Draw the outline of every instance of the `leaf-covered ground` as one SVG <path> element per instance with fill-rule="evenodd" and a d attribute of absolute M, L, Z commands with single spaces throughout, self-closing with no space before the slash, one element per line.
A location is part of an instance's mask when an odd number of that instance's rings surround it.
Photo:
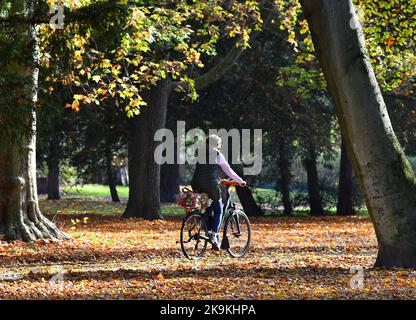
<path fill-rule="evenodd" d="M 5 299 L 379 299 L 416 298 L 416 272 L 405 270 L 388 271 L 372 269 L 376 254 L 375 236 L 369 219 L 365 217 L 269 217 L 252 219 L 253 237 L 251 250 L 244 259 L 231 259 L 226 253 L 209 251 L 203 261 L 191 262 L 182 257 L 178 241 L 181 217 L 175 215 L 167 216 L 166 221 L 120 220 L 118 215 L 110 215 L 109 212 L 121 212 L 123 205 L 115 205 L 104 202 L 63 200 L 59 202 L 42 201 L 42 209 L 65 231 L 72 236 L 72 240 L 56 242 L 40 241 L 36 243 L 14 243 L 0 242 L 0 298 Z M 351 267 L 363 267 L 363 288 L 351 272 Z"/>

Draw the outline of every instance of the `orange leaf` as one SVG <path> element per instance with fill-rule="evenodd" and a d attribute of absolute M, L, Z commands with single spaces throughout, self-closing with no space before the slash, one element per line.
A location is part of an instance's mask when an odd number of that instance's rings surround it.
<path fill-rule="evenodd" d="M 77 112 L 80 110 L 79 106 L 79 102 L 78 100 L 74 100 L 71 106 L 72 109 Z"/>
<path fill-rule="evenodd" d="M 394 38 L 390 36 L 391 37 L 389 37 L 385 40 L 385 44 L 388 46 L 391 46 L 395 43 L 395 39 Z"/>
<path fill-rule="evenodd" d="M 159 273 L 158 274 L 153 276 L 153 279 L 158 280 L 164 280 L 164 278 L 163 274 Z"/>

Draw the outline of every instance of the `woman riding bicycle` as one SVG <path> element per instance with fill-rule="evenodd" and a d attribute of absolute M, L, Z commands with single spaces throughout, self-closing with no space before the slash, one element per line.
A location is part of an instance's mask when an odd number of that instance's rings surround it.
<path fill-rule="evenodd" d="M 191 185 L 194 192 L 205 192 L 213 200 L 210 207 L 206 211 L 209 215 L 214 210 L 214 220 L 211 231 L 211 240 L 215 249 L 219 249 L 219 234 L 223 211 L 222 204 L 220 183 L 220 179 L 218 175 L 218 169 L 221 168 L 224 173 L 229 177 L 239 183 L 240 186 L 245 186 L 246 182 L 233 171 L 221 152 L 220 153 L 221 143 L 221 138 L 217 135 L 211 135 L 204 141 L 206 148 L 206 159 L 205 163 L 201 163 L 198 161 L 192 180 Z"/>

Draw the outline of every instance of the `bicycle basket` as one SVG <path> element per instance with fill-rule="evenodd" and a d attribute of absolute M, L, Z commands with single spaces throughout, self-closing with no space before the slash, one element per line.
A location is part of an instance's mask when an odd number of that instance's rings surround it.
<path fill-rule="evenodd" d="M 197 193 L 187 188 L 183 188 L 179 197 L 178 204 L 184 208 L 186 212 L 190 212 L 196 210 L 204 210 L 209 207 L 210 203 L 210 200 L 207 194 L 203 193 Z"/>

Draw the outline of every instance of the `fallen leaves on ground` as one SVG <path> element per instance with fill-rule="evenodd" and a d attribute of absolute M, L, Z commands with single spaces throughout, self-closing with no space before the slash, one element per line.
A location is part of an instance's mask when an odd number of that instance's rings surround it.
<path fill-rule="evenodd" d="M 140 219 L 121 220 L 119 215 L 108 215 L 113 204 L 81 201 L 72 207 L 69 202 L 54 202 L 42 201 L 42 209 L 73 239 L 66 241 L 38 241 L 34 243 L 12 242 L 0 242 L 0 298 L 5 299 L 381 299 L 416 298 L 416 272 L 408 270 L 391 270 L 373 269 L 377 248 L 371 221 L 365 217 L 342 217 L 336 216 L 314 217 L 268 217 L 252 218 L 253 235 L 251 249 L 244 259 L 231 259 L 226 252 L 208 251 L 203 260 L 193 262 L 183 258 L 178 244 L 181 216 L 167 216 L 166 221 L 148 221 Z M 357 281 L 357 273 L 350 273 L 351 268 L 363 270 L 363 282 Z M 119 205 L 115 205 L 115 211 L 119 210 Z M 100 210 L 107 214 L 101 216 Z"/>

